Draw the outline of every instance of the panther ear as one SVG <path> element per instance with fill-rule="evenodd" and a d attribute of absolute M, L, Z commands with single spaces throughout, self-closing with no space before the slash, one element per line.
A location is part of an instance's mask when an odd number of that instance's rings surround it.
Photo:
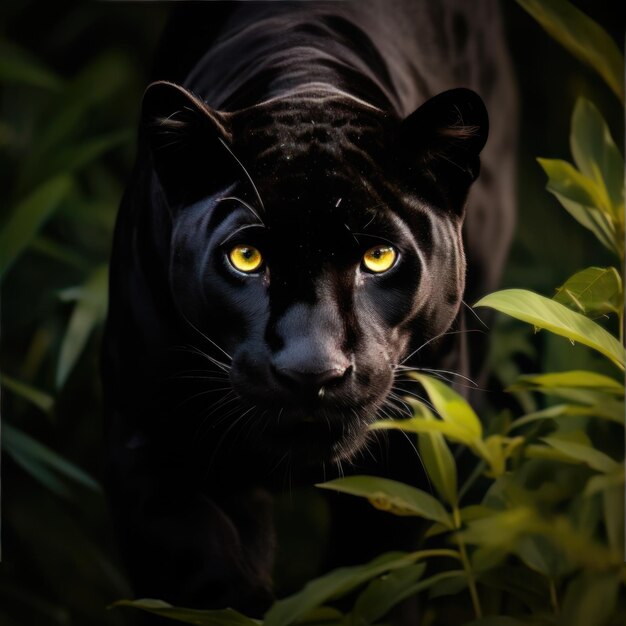
<path fill-rule="evenodd" d="M 158 81 L 149 85 L 144 95 L 142 106 L 142 125 L 151 153 L 154 168 L 169 204 L 173 208 L 192 203 L 222 187 L 233 179 L 233 158 L 227 152 L 232 139 L 228 121 L 228 115 L 211 109 L 203 101 L 181 86 L 165 81 Z"/>
<path fill-rule="evenodd" d="M 487 111 L 481 98 L 473 91 L 462 87 L 443 92 L 427 101 L 401 123 L 399 139 L 403 158 L 408 161 L 411 172 L 431 183 L 449 206 L 458 212 L 462 212 L 469 187 L 478 177 L 480 166 L 479 155 L 487 140 L 489 124 Z"/>

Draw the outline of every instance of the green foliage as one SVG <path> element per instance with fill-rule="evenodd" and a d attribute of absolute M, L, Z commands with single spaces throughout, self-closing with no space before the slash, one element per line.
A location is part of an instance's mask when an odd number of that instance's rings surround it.
<path fill-rule="evenodd" d="M 518 4 L 531 14 L 551 36 L 565 47 L 575 56 L 593 68 L 601 76 L 616 95 L 624 102 L 624 88 L 623 84 L 624 68 L 624 61 L 623 56 L 615 43 L 601 27 L 581 11 L 566 0 L 516 0 Z"/>
<path fill-rule="evenodd" d="M 555 237 L 552 262 L 556 268 L 542 290 L 534 267 L 527 274 L 537 292 L 508 289 L 480 301 L 532 326 L 506 323 L 498 338 L 497 373 L 521 408 L 514 420 L 511 412 L 478 414 L 461 395 L 432 376 L 416 375 L 430 403 L 407 399 L 415 414 L 409 420 L 377 422 L 375 429 L 401 429 L 417 437 L 420 455 L 438 498 L 411 486 L 364 475 L 331 482 L 319 487 L 364 498 L 387 515 L 414 516 L 427 525 L 423 549 L 411 554 L 384 554 L 368 563 L 329 572 L 273 606 L 262 623 L 270 626 L 295 624 L 351 626 L 383 623 L 390 609 L 415 594 L 427 593 L 425 622 L 436 624 L 594 626 L 621 624 L 626 617 L 624 551 L 623 385 L 614 368 L 623 369 L 624 161 L 597 106 L 581 96 L 573 108 L 569 141 L 572 160 L 539 158 L 549 191 L 575 220 L 591 233 L 609 253 L 577 266 L 565 266 L 566 246 Z M 164 12 L 155 6 L 149 15 L 126 7 L 112 22 L 133 34 L 113 43 L 101 19 L 112 21 L 109 6 L 55 5 L 55 19 L 33 23 L 27 8 L 9 3 L 0 8 L 6 28 L 16 39 L 0 38 L 0 76 L 3 86 L 0 127 L 0 152 L 4 202 L 0 219 L 0 277 L 3 289 L 3 469 L 3 567 L 0 573 L 0 622 L 10 624 L 126 624 L 126 611 L 103 611 L 107 603 L 131 593 L 115 558 L 99 480 L 101 476 L 96 346 L 106 308 L 106 265 L 117 204 L 132 161 L 132 132 L 146 76 L 138 68 L 137 49 L 145 50 L 145 67 Z M 598 73 L 623 103 L 623 56 L 601 27 L 564 0 L 517 0 L 559 42 Z M 177 608 L 159 600 L 142 599 L 115 602 L 184 623 L 249 626 L 261 624 L 230 609 L 217 611 Z M 469 476 L 455 458 L 460 446 L 476 461 Z M 563 118 L 563 111 L 546 99 L 544 115 Z M 578 88 L 581 80 L 570 73 L 558 84 Z M 19 41 L 37 42 L 32 53 Z M 591 348 L 573 347 L 554 335 Z M 18 35 L 20 23 L 28 23 L 28 32 Z M 519 375 L 537 368 L 543 373 Z"/>

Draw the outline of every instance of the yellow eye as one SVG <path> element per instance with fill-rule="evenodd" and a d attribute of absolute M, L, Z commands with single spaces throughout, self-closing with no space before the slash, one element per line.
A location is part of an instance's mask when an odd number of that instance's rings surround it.
<path fill-rule="evenodd" d="M 390 269 L 394 264 L 397 255 L 395 249 L 390 246 L 375 246 L 366 251 L 363 257 L 362 262 L 365 268 L 371 272 L 376 273 L 381 273 Z"/>
<path fill-rule="evenodd" d="M 252 246 L 246 245 L 238 245 L 233 247 L 229 253 L 229 259 L 232 265 L 238 270 L 245 273 L 250 273 L 254 272 L 260 268 L 263 262 L 263 258 L 259 250 Z"/>

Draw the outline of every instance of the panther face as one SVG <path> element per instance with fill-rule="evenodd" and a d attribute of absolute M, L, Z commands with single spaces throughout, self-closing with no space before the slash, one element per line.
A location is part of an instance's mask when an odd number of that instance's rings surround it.
<path fill-rule="evenodd" d="M 465 264 L 461 236 L 463 208 L 468 189 L 478 172 L 478 154 L 487 136 L 486 112 L 478 96 L 466 90 L 449 91 L 429 101 L 404 121 L 343 94 L 316 92 L 271 101 L 234 113 L 216 113 L 179 86 L 158 82 L 149 88 L 144 101 L 144 117 L 151 142 L 154 169 L 172 219 L 169 279 L 173 300 L 193 344 L 205 357 L 208 410 L 216 433 L 242 430 L 240 439 L 278 460 L 287 452 L 298 462 L 348 459 L 366 442 L 368 425 L 387 407 L 397 366 L 421 345 L 444 332 L 454 320 L 463 293 Z"/>

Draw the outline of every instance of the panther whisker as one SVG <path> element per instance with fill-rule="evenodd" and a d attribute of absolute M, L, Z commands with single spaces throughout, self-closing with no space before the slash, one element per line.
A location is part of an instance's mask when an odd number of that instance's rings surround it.
<path fill-rule="evenodd" d="M 203 338 L 216 348 L 223 354 L 232 362 L 232 356 L 214 341 L 212 340 L 192 323 L 186 315 L 181 311 L 182 318 Z"/>
<path fill-rule="evenodd" d="M 251 176 L 248 171 L 243 164 L 237 157 L 230 148 L 224 140 L 220 137 L 218 137 L 219 140 L 226 149 L 241 167 L 249 181 L 253 189 L 261 207 L 265 212 L 265 207 L 261 197 L 255 184 Z M 261 219 L 261 223 L 263 223 Z"/>
<path fill-rule="evenodd" d="M 489 326 L 484 322 L 476 312 L 473 307 L 472 307 L 466 303 L 462 298 L 461 302 L 473 315 L 487 330 L 489 330 Z"/>
<path fill-rule="evenodd" d="M 218 202 L 231 200 L 232 201 L 236 201 L 240 203 L 254 215 L 259 221 L 262 226 L 265 226 L 264 222 L 253 207 L 242 199 L 236 196 L 228 196 L 224 197 L 218 198 Z M 247 228 L 252 225 L 246 225 Z"/>

